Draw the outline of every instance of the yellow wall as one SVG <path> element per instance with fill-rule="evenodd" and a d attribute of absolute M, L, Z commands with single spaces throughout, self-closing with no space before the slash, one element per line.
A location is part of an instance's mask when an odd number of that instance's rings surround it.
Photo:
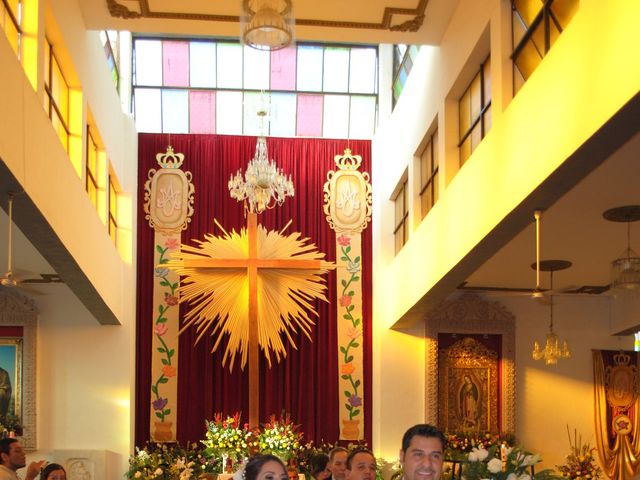
<path fill-rule="evenodd" d="M 109 327 L 101 326 L 66 286 L 46 287 L 59 290 L 35 299 L 39 310 L 37 396 L 38 451 L 32 456 L 45 457 L 54 449 L 96 449 L 114 451 L 119 459 L 118 472 L 124 471 L 133 436 L 130 407 L 134 384 L 135 282 L 135 237 L 131 234 L 135 220 L 135 196 L 137 180 L 137 138 L 132 119 L 121 111 L 119 99 L 112 83 L 98 33 L 86 31 L 77 1 L 53 0 L 48 3 L 75 71 L 74 86 L 82 90 L 83 120 L 89 105 L 123 194 L 119 203 L 124 206 L 123 216 L 125 245 L 121 245 L 124 255 L 119 254 L 84 189 L 84 179 L 79 177 L 56 135 L 43 109 L 43 82 L 41 77 L 35 92 L 4 36 L 0 36 L 0 157 L 21 184 L 122 325 Z M 38 37 L 43 40 L 44 14 L 41 9 Z M 38 53 L 42 62 L 41 44 Z"/>
<path fill-rule="evenodd" d="M 410 334 L 388 330 L 477 245 L 506 216 L 640 89 L 640 63 L 631 61 L 628 52 L 640 46 L 640 33 L 634 21 L 640 17 L 640 3 L 632 0 L 611 2 L 581 0 L 580 8 L 553 48 L 518 94 L 511 101 L 509 49 L 510 18 L 499 0 L 461 1 L 440 48 L 422 48 L 392 118 L 379 128 L 373 143 L 374 215 L 373 222 L 374 262 L 374 418 L 381 419 L 375 426 L 374 448 L 383 455 L 398 450 L 402 426 L 396 421 L 395 412 L 400 412 L 407 425 L 424 420 L 424 346 Z M 550 445 L 566 447 L 563 433 L 566 420 L 586 430 L 592 417 L 587 404 L 591 397 L 581 397 L 577 411 L 563 403 L 548 421 L 544 419 L 545 399 L 575 397 L 572 385 L 580 392 L 588 390 L 590 364 L 583 357 L 553 374 L 528 363 L 529 339 L 517 313 L 518 382 L 518 436 L 558 463 L 566 448 L 560 452 L 540 443 L 552 426 L 559 442 Z M 423 222 L 412 225 L 409 242 L 394 257 L 392 192 L 407 168 L 411 177 L 414 159 L 429 127 L 437 120 L 441 141 L 439 153 L 442 159 L 441 198 Z M 457 98 L 470 79 L 470 69 L 477 69 L 490 44 L 492 57 L 492 77 L 500 80 L 493 85 L 493 128 L 461 169 L 457 169 Z M 580 337 L 586 350 L 617 342 L 609 337 L 611 326 L 600 321 L 610 316 L 601 310 L 601 315 L 590 314 L 594 328 Z M 401 398 L 393 391 L 401 374 L 404 378 Z M 408 217 L 418 218 L 411 203 Z M 576 333 L 580 316 L 575 315 Z"/>

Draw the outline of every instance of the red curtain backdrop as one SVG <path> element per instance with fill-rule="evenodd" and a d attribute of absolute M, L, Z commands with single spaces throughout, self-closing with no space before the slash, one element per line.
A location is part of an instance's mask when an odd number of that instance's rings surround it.
<path fill-rule="evenodd" d="M 255 152 L 256 138 L 243 136 L 139 134 L 137 263 L 136 418 L 136 445 L 143 446 L 149 439 L 152 321 L 153 243 L 154 233 L 143 216 L 144 186 L 149 168 L 158 169 L 156 154 L 165 152 L 169 141 L 175 152 L 186 155 L 182 170 L 192 172 L 195 189 L 194 215 L 189 226 L 182 234 L 182 243 L 193 243 L 193 239 L 203 239 L 205 233 L 222 234 L 214 224 L 214 218 L 228 231 L 238 230 L 245 225 L 243 205 L 230 197 L 227 185 L 230 176 L 241 167 L 243 171 Z M 294 336 L 297 348 L 287 347 L 287 358 L 268 369 L 262 355 L 260 379 L 260 422 L 266 421 L 270 415 L 287 411 L 301 427 L 307 441 L 336 441 L 339 435 L 338 414 L 339 407 L 338 384 L 335 271 L 327 276 L 328 303 L 318 301 L 316 323 L 312 331 L 312 343 L 303 334 Z M 337 170 L 333 159 L 348 147 L 363 159 L 361 171 L 371 173 L 371 141 L 352 140 L 268 138 L 269 155 L 286 174 L 292 174 L 296 197 L 287 199 L 283 205 L 260 215 L 258 221 L 269 230 L 281 230 L 288 221 L 293 220 L 288 232 L 300 232 L 326 254 L 327 261 L 335 261 L 335 233 L 328 227 L 323 210 L 323 188 L 328 170 Z M 204 419 L 211 419 L 217 411 L 228 415 L 241 410 L 244 422 L 248 420 L 248 381 L 246 372 L 242 372 L 237 361 L 232 373 L 221 364 L 224 345 L 211 355 L 212 342 L 207 335 L 194 347 L 195 333 L 189 329 L 179 339 L 178 423 L 177 436 L 181 443 L 203 439 L 205 431 Z M 365 437 L 371 445 L 371 227 L 363 232 L 363 328 L 364 365 Z M 183 304 L 181 311 L 181 319 L 189 307 Z"/>

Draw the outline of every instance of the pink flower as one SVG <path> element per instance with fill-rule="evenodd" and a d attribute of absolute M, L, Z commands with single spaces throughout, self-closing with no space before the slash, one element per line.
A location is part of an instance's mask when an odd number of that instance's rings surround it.
<path fill-rule="evenodd" d="M 180 243 L 176 238 L 170 238 L 166 240 L 164 244 L 165 248 L 169 249 L 170 250 L 176 249 L 179 247 Z"/>
<path fill-rule="evenodd" d="M 350 244 L 350 238 L 348 235 L 342 234 L 337 239 L 339 245 L 342 246 L 349 246 Z"/>
<path fill-rule="evenodd" d="M 353 340 L 357 339 L 361 334 L 360 329 L 356 327 L 349 327 L 347 330 L 346 335 L 347 337 L 352 339 Z"/>
<path fill-rule="evenodd" d="M 341 306 L 346 307 L 350 305 L 351 303 L 352 297 L 348 295 L 344 295 L 342 296 L 341 296 L 339 301 Z"/>
<path fill-rule="evenodd" d="M 163 336 L 168 330 L 168 326 L 164 323 L 159 323 L 161 324 L 156 324 L 154 327 L 154 333 L 159 336 Z"/>
<path fill-rule="evenodd" d="M 165 293 L 165 297 L 164 299 L 165 303 L 169 306 L 172 306 L 177 305 L 178 301 L 178 297 Z"/>

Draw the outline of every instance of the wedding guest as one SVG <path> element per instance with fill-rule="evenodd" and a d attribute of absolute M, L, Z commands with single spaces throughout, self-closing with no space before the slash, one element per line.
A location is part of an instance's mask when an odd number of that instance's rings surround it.
<path fill-rule="evenodd" d="M 446 439 L 443 433 L 434 426 L 427 424 L 417 424 L 407 430 L 404 435 L 402 441 L 402 446 L 399 455 L 400 462 L 403 472 L 403 480 L 439 480 L 442 472 L 444 456 L 444 450 L 446 446 Z"/>
<path fill-rule="evenodd" d="M 0 440 L 0 480 L 20 480 L 17 474 L 17 470 L 26 466 L 26 457 L 21 444 L 16 438 L 4 438 Z M 40 470 L 46 461 L 42 460 L 30 463 L 27 469 L 24 480 L 33 480 L 40 472 Z"/>
<path fill-rule="evenodd" d="M 264 455 L 258 454 L 249 458 L 244 468 L 244 480 L 288 480 L 287 470 L 283 462 L 278 457 L 271 455 Z"/>
<path fill-rule="evenodd" d="M 375 480 L 377 468 L 375 456 L 373 454 L 370 450 L 363 448 L 356 448 L 349 453 L 346 463 L 346 480 Z"/>
<path fill-rule="evenodd" d="M 43 468 L 40 476 L 40 480 L 66 480 L 66 472 L 64 468 L 60 465 L 55 463 L 50 463 Z"/>
<path fill-rule="evenodd" d="M 327 480 L 331 476 L 331 472 L 328 467 L 329 461 L 329 456 L 323 453 L 319 453 L 311 457 L 310 462 L 310 471 L 312 475 L 315 480 Z"/>
<path fill-rule="evenodd" d="M 337 446 L 329 452 L 329 462 L 328 467 L 331 473 L 331 480 L 345 480 L 346 470 L 346 462 L 348 455 L 348 451 L 346 448 Z"/>

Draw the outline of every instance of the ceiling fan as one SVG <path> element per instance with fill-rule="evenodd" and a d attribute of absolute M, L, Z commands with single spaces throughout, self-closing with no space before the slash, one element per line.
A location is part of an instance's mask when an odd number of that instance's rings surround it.
<path fill-rule="evenodd" d="M 30 274 L 29 272 L 13 269 L 12 262 L 12 232 L 13 222 L 12 218 L 13 202 L 14 195 L 10 192 L 8 195 L 8 240 L 7 245 L 8 249 L 7 254 L 7 270 L 0 278 L 0 286 L 7 288 L 18 288 L 23 290 L 32 294 L 41 294 L 43 293 L 24 284 L 34 280 L 27 278 Z"/>
<path fill-rule="evenodd" d="M 536 285 L 534 289 L 526 288 L 492 287 L 480 286 L 468 286 L 465 282 L 458 287 L 459 290 L 468 291 L 478 291 L 490 296 L 523 296 L 532 298 L 548 304 L 551 296 L 590 294 L 599 294 L 609 290 L 609 286 L 570 286 L 554 290 L 552 283 L 549 289 L 542 288 L 540 277 L 540 271 L 550 272 L 552 282 L 553 272 L 569 268 L 573 264 L 565 260 L 540 260 L 540 223 L 541 211 L 535 211 L 534 216 L 536 228 L 536 261 L 530 265 L 536 272 Z"/>

